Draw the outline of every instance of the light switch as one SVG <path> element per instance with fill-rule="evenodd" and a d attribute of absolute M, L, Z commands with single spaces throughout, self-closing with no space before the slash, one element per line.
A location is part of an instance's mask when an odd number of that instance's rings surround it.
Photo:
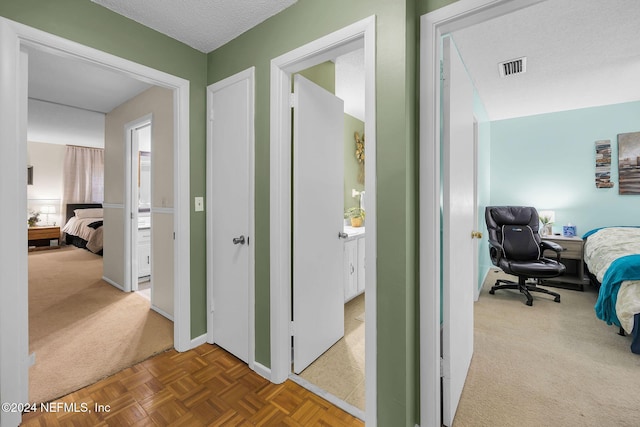
<path fill-rule="evenodd" d="M 203 197 L 195 197 L 195 210 L 196 212 L 200 211 L 204 211 L 204 201 Z"/>

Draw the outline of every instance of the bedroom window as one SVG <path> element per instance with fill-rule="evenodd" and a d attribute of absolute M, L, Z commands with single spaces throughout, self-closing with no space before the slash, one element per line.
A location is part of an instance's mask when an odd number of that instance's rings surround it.
<path fill-rule="evenodd" d="M 104 196 L 104 149 L 67 145 L 66 150 L 64 164 L 64 203 L 102 203 Z"/>

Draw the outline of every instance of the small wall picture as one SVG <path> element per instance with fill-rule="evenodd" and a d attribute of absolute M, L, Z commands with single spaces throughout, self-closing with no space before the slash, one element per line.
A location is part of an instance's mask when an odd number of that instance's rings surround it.
<path fill-rule="evenodd" d="M 611 144 L 610 140 L 601 140 L 595 142 L 596 154 L 596 160 L 595 183 L 597 188 L 612 188 L 615 184 L 610 180 L 611 176 Z"/>
<path fill-rule="evenodd" d="M 640 194 L 640 132 L 635 132 L 631 133 L 618 134 L 618 156 L 619 178 L 619 195 L 636 195 Z"/>

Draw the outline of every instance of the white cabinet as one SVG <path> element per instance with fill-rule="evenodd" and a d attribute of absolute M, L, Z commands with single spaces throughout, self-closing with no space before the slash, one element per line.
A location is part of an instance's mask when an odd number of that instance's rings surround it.
<path fill-rule="evenodd" d="M 357 251 L 358 249 L 357 240 L 352 240 L 344 242 L 344 298 L 345 302 L 356 296 L 358 292 L 357 285 L 357 278 L 358 274 L 357 263 Z"/>
<path fill-rule="evenodd" d="M 361 237 L 356 239 L 357 245 L 357 294 L 362 294 L 365 290 L 365 237 Z"/>
<path fill-rule="evenodd" d="M 345 226 L 345 231 L 349 236 L 344 243 L 344 297 L 345 303 L 365 291 L 365 245 L 364 230 L 360 230 L 356 233 L 350 233 Z"/>
<path fill-rule="evenodd" d="M 138 229 L 138 278 L 150 276 L 151 272 L 150 258 L 151 254 L 150 229 L 146 228 L 147 229 Z"/>

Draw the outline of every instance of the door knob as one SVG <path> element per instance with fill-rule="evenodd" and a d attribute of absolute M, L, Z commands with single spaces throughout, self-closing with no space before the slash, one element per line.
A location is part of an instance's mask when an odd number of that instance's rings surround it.
<path fill-rule="evenodd" d="M 472 231 L 471 236 L 473 238 L 478 238 L 478 239 L 482 238 L 482 233 L 478 231 Z"/>
<path fill-rule="evenodd" d="M 339 238 L 343 238 L 344 239 L 348 238 L 348 234 L 344 232 L 339 232 L 338 235 Z"/>
<path fill-rule="evenodd" d="M 237 245 L 238 244 L 244 244 L 245 242 L 245 238 L 242 234 L 241 236 L 234 238 L 233 239 L 233 243 Z"/>

